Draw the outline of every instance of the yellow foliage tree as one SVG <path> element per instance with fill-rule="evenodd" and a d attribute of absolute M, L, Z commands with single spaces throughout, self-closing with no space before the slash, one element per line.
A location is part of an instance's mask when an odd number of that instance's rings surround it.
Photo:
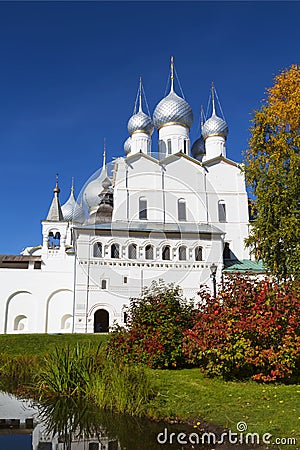
<path fill-rule="evenodd" d="M 267 100 L 260 110 L 254 112 L 253 125 L 250 130 L 251 136 L 248 149 L 245 155 L 245 168 L 246 180 L 254 199 L 253 206 L 257 213 L 246 244 L 251 248 L 257 259 L 262 259 L 266 267 L 279 279 L 285 279 L 291 276 L 296 279 L 300 279 L 300 150 L 300 65 L 293 65 L 288 69 L 283 71 L 275 78 L 273 87 L 267 89 Z"/>

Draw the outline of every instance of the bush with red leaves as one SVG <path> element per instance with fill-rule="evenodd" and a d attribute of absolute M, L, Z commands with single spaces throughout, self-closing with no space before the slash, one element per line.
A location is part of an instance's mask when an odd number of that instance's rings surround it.
<path fill-rule="evenodd" d="M 279 284 L 271 279 L 258 281 L 239 276 L 228 280 L 219 293 L 216 300 L 205 292 L 199 293 L 201 300 L 193 327 L 185 333 L 183 350 L 188 363 L 199 366 L 204 373 L 210 376 L 221 376 L 226 379 L 243 379 L 250 378 L 254 380 L 266 382 L 299 380 L 300 372 L 300 323 L 299 319 L 300 305 L 300 283 L 291 281 Z"/>

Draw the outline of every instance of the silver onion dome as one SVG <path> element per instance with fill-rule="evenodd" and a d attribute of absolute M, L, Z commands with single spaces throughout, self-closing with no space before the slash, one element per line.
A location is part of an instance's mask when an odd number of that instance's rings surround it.
<path fill-rule="evenodd" d="M 107 176 L 107 172 L 106 167 L 103 167 L 98 178 L 95 179 L 89 183 L 87 185 L 84 190 L 83 195 L 83 199 L 85 203 L 89 210 L 90 210 L 99 205 L 100 201 L 99 195 L 103 190 L 103 188 L 102 183 Z"/>
<path fill-rule="evenodd" d="M 130 153 L 131 151 L 131 139 L 133 138 L 129 137 L 128 137 L 124 143 L 124 150 L 126 154 L 126 155 Z"/>
<path fill-rule="evenodd" d="M 210 136 L 223 136 L 226 140 L 228 133 L 228 127 L 226 122 L 215 114 L 213 114 L 204 124 L 202 130 L 202 134 L 204 139 L 205 139 Z"/>
<path fill-rule="evenodd" d="M 159 129 L 164 125 L 171 123 L 177 123 L 185 126 L 189 128 L 189 130 L 192 125 L 193 121 L 193 114 L 192 110 L 190 106 L 184 99 L 180 97 L 172 90 L 168 95 L 159 102 L 154 111 L 153 118 L 154 123 L 155 127 Z"/>
<path fill-rule="evenodd" d="M 64 220 L 71 222 L 82 224 L 85 222 L 86 218 L 86 214 L 84 210 L 76 201 L 74 197 L 73 191 L 73 187 L 69 198 L 66 202 L 61 208 Z"/>
<path fill-rule="evenodd" d="M 201 135 L 193 144 L 191 150 L 193 157 L 196 159 L 205 155 L 206 154 L 204 138 Z"/>
<path fill-rule="evenodd" d="M 129 134 L 131 135 L 136 132 L 143 132 L 148 134 L 151 135 L 153 134 L 154 128 L 153 122 L 151 118 L 141 110 L 140 110 L 130 118 L 127 125 Z"/>

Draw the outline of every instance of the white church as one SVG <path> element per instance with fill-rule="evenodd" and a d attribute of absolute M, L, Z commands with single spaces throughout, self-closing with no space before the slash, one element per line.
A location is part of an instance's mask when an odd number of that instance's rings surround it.
<path fill-rule="evenodd" d="M 174 91 L 174 64 L 171 60 L 170 92 L 157 104 L 152 117 L 144 112 L 144 91 L 140 81 L 137 107 L 128 122 L 129 136 L 124 145 L 125 154 L 107 165 L 104 154 L 103 167 L 84 185 L 80 198 L 75 200 L 73 186 L 68 201 L 60 205 L 58 179 L 54 191 L 54 196 L 46 218 L 42 222 L 42 244 L 24 249 L 20 255 L 0 255 L 1 290 L 0 295 L 0 333 L 83 333 L 106 332 L 116 322 L 122 325 L 126 322 L 126 305 L 154 280 L 162 279 L 167 283 L 179 284 L 186 298 L 196 300 L 200 285 L 214 286 L 214 280 L 221 282 L 224 272 L 259 272 L 261 268 L 249 259 L 249 252 L 244 243 L 249 227 L 248 200 L 243 172 L 239 164 L 231 160 L 226 148 L 228 129 L 226 121 L 217 114 L 214 86 L 211 95 L 211 117 L 203 121 L 199 138 L 191 145 L 189 132 L 193 122 L 193 112 L 186 100 Z M 152 136 L 155 129 L 158 134 L 158 149 L 152 150 Z"/>

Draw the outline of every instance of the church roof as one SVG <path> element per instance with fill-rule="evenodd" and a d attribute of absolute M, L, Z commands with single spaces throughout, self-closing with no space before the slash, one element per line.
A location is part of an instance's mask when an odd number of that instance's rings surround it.
<path fill-rule="evenodd" d="M 183 233 L 200 234 L 198 233 L 207 234 L 223 234 L 223 231 L 212 225 L 207 224 L 187 223 L 165 223 L 165 224 L 154 222 L 144 222 L 132 221 L 128 222 L 122 221 L 118 221 L 114 222 L 91 225 L 85 225 L 81 227 L 77 226 L 73 228 L 84 229 L 111 230 L 118 231 L 156 232 L 171 233 Z"/>
<path fill-rule="evenodd" d="M 253 261 L 249 260 L 225 260 L 224 263 L 224 270 L 222 271 L 229 273 L 229 272 L 252 273 L 265 273 L 266 271 L 262 264 L 261 260 L 257 263 Z"/>
<path fill-rule="evenodd" d="M 0 254 L 0 262 L 7 262 L 5 261 L 13 262 L 26 261 L 26 262 L 30 261 L 34 261 L 41 260 L 41 256 L 29 255 L 16 255 L 4 254 Z"/>
<path fill-rule="evenodd" d="M 53 191 L 54 192 L 54 196 L 46 219 L 48 221 L 62 221 L 64 220 L 59 199 L 59 196 L 60 190 L 58 186 L 58 179 L 56 179 L 56 185 Z"/>

